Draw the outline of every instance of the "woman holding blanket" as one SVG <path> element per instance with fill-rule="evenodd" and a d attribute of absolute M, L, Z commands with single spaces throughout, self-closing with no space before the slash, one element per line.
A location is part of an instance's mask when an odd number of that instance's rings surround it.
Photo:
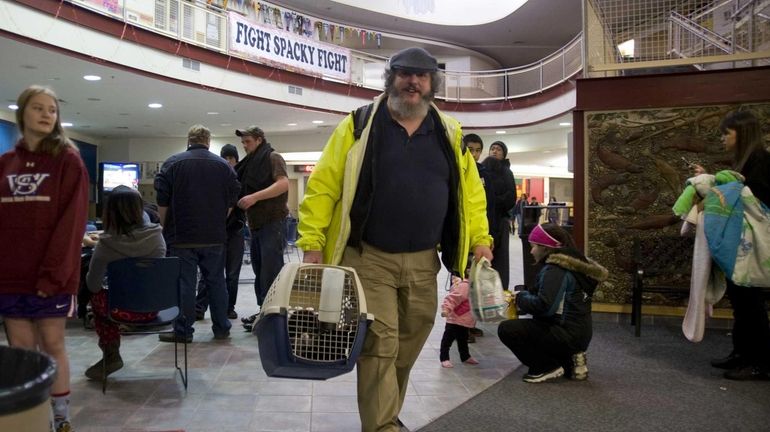
<path fill-rule="evenodd" d="M 711 361 L 713 367 L 726 369 L 725 378 L 735 380 L 763 380 L 770 379 L 770 326 L 760 287 L 737 286 L 727 278 L 727 295 L 732 305 L 734 318 L 734 325 L 732 333 L 733 350 L 727 357 Z M 756 117 L 748 111 L 735 111 L 728 114 L 719 125 L 725 150 L 733 154 L 733 169 L 745 177 L 745 185 L 750 189 L 754 196 L 766 206 L 770 207 L 770 153 L 765 148 L 759 123 Z M 696 175 L 705 173 L 705 168 L 695 164 L 694 169 Z"/>

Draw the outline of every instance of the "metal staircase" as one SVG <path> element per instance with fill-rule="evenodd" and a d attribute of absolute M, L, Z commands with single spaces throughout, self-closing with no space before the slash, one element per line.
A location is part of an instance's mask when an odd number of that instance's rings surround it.
<path fill-rule="evenodd" d="M 668 21 L 669 29 L 669 56 L 676 58 L 694 58 L 728 54 L 750 53 L 770 49 L 770 0 L 727 0 L 713 3 L 709 6 L 685 16 L 675 11 L 670 12 Z M 735 67 L 734 61 L 723 63 L 696 64 L 697 69 L 718 69 Z M 767 59 L 749 60 L 745 66 L 757 66 L 769 63 Z M 721 26 L 716 25 L 721 20 Z"/>

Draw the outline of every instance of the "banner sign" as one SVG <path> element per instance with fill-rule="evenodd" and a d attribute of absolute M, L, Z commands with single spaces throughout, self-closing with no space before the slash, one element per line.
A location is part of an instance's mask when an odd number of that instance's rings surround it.
<path fill-rule="evenodd" d="M 273 28 L 261 26 L 245 19 L 239 13 L 229 12 L 230 33 L 229 49 L 244 56 L 290 70 L 300 70 L 312 75 L 324 75 L 350 82 L 351 50 L 332 45 L 321 43 L 296 34 Z"/>

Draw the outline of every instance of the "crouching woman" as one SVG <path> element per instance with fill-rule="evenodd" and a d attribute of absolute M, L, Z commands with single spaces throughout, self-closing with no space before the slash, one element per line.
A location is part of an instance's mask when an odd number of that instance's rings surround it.
<path fill-rule="evenodd" d="M 566 375 L 577 380 L 586 380 L 588 372 L 585 354 L 592 336 L 591 300 L 596 286 L 608 276 L 607 270 L 578 251 L 570 234 L 559 226 L 552 224 L 540 224 L 529 235 L 531 250 L 536 262 L 545 264 L 536 279 L 535 286 L 515 294 L 514 300 L 520 314 L 531 314 L 534 319 L 521 319 L 504 321 L 498 328 L 498 337 L 529 369 L 523 378 L 523 382 L 540 383 Z"/>
<path fill-rule="evenodd" d="M 85 375 L 91 380 L 102 380 L 102 361 L 106 362 L 106 371 L 108 375 L 123 367 L 123 362 L 119 352 L 120 342 L 119 326 L 108 318 L 108 303 L 107 291 L 102 283 L 109 263 L 120 259 L 138 257 L 165 257 L 166 247 L 162 234 L 162 226 L 144 221 L 142 196 L 136 191 L 127 187 L 116 187 L 108 197 L 103 215 L 104 231 L 94 249 L 87 276 L 87 288 L 95 294 L 91 301 L 94 314 L 94 323 L 99 345 L 104 354 L 103 358 L 86 370 Z M 155 318 L 158 313 L 141 313 L 119 310 L 109 311 L 109 313 L 125 321 L 146 322 Z"/>

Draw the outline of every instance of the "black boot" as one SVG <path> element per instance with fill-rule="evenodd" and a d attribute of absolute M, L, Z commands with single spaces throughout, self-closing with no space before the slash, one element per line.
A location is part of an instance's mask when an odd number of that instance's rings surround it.
<path fill-rule="evenodd" d="M 119 352 L 119 344 L 111 345 L 102 348 L 103 354 L 103 359 L 101 359 L 86 370 L 85 373 L 86 377 L 92 380 L 101 381 L 103 374 L 103 363 L 106 363 L 106 375 L 109 375 L 122 368 L 124 364 Z"/>

